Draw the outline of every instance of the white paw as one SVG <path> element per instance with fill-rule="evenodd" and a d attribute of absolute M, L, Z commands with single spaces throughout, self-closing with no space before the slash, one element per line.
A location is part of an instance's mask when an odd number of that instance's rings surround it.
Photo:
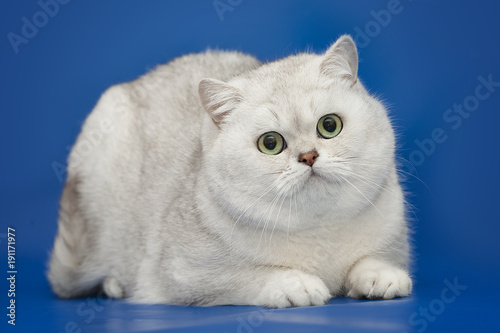
<path fill-rule="evenodd" d="M 357 298 L 380 299 L 391 299 L 397 297 L 402 297 L 410 295 L 412 287 L 412 282 L 407 272 L 395 267 L 385 266 L 384 267 L 361 270 L 363 269 L 354 270 L 349 275 L 347 283 L 348 297 Z"/>
<path fill-rule="evenodd" d="M 113 277 L 107 277 L 103 282 L 102 287 L 104 292 L 108 297 L 113 298 L 123 298 L 125 293 L 123 287 L 117 279 Z"/>
<path fill-rule="evenodd" d="M 331 298 L 329 291 L 325 284 L 317 277 L 298 270 L 287 270 L 283 271 L 277 271 L 272 273 L 264 287 L 258 296 L 255 303 L 258 305 L 275 308 L 280 308 L 304 306 L 323 305 Z"/>

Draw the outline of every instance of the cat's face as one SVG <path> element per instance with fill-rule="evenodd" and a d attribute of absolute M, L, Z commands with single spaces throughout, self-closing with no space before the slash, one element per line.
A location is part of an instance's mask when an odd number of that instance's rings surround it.
<path fill-rule="evenodd" d="M 325 60 L 329 56 L 352 57 L 352 52 L 333 52 L 338 42 L 328 51 L 326 56 L 301 55 L 266 65 L 242 77 L 230 81 L 225 97 L 235 94 L 229 102 L 221 104 L 221 98 L 213 109 L 212 116 L 214 121 L 212 137 L 205 142 L 205 168 L 212 193 L 235 218 L 255 226 L 285 230 L 296 230 L 351 217 L 367 207 L 384 187 L 384 183 L 393 165 L 394 143 L 393 132 L 384 107 L 367 93 L 356 78 L 357 60 L 354 68 L 348 68 L 350 77 L 340 68 L 325 68 Z M 342 47 L 354 47 L 349 39 Z M 347 60 L 341 66 L 351 66 Z M 229 106 L 226 110 L 222 104 Z"/>

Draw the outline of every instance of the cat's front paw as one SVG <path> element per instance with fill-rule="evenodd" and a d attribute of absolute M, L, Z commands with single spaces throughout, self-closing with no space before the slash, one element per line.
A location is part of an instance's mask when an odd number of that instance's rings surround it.
<path fill-rule="evenodd" d="M 347 296 L 354 298 L 383 299 L 390 299 L 398 297 L 402 297 L 410 295 L 412 287 L 412 282 L 407 272 L 398 268 L 387 266 L 383 266 L 379 267 L 368 267 L 365 269 L 362 267 L 355 269 L 349 274 L 346 286 L 348 291 Z"/>
<path fill-rule="evenodd" d="M 103 283 L 102 287 L 105 294 L 110 298 L 118 298 L 116 299 L 122 298 L 125 296 L 125 292 L 123 287 L 117 279 L 113 277 L 107 277 L 103 282 Z"/>
<path fill-rule="evenodd" d="M 325 284 L 317 277 L 303 272 L 299 270 L 281 270 L 272 273 L 265 284 L 263 289 L 259 294 L 255 303 L 258 305 L 274 308 L 280 308 L 306 306 L 323 305 L 331 298 L 329 291 Z"/>

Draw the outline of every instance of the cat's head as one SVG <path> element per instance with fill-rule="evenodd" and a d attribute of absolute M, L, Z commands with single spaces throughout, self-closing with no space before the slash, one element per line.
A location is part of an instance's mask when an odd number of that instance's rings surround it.
<path fill-rule="evenodd" d="M 323 55 L 301 54 L 263 65 L 226 82 L 210 79 L 201 80 L 199 90 L 202 105 L 210 116 L 204 123 L 203 136 L 203 148 L 204 152 L 203 171 L 208 182 L 211 195 L 235 218 L 252 225 L 280 230 L 298 230 L 351 217 L 367 207 L 383 188 L 390 173 L 394 173 L 394 134 L 384 106 L 364 89 L 357 76 L 358 60 L 356 46 L 350 36 L 341 36 Z"/>

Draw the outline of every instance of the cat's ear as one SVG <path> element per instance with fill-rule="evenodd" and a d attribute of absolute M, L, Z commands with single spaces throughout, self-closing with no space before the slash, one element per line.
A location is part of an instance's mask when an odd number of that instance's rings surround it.
<path fill-rule="evenodd" d="M 343 35 L 328 49 L 324 56 L 324 60 L 322 62 L 320 67 L 321 73 L 330 77 L 341 78 L 350 81 L 352 85 L 356 83 L 357 79 L 358 63 L 358 55 L 356 46 L 351 36 L 347 35 Z"/>
<path fill-rule="evenodd" d="M 199 84 L 198 90 L 201 102 L 203 107 L 217 125 L 218 125 L 222 122 L 224 117 L 230 112 L 241 102 L 242 98 L 238 89 L 222 81 L 211 79 L 203 79 Z"/>

